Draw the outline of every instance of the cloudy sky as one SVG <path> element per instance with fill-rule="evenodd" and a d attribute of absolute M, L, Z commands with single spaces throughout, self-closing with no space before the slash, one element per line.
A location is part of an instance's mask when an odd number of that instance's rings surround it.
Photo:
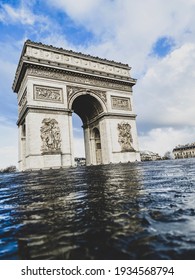
<path fill-rule="evenodd" d="M 17 122 L 17 104 L 16 95 L 11 88 L 20 54 L 24 43 L 26 39 L 77 51 L 129 64 L 132 68 L 131 76 L 137 79 L 137 84 L 134 88 L 134 100 L 137 116 L 137 125 L 140 149 L 154 151 L 162 155 L 167 151 L 172 150 L 175 145 L 195 142 L 195 112 L 194 108 L 195 100 L 195 0 L 52 0 L 9 0 L 0 0 L 0 7 L 0 130 L 0 168 L 13 164 L 17 165 L 17 153 L 18 145 L 16 120 Z M 74 118 L 75 146 L 77 156 L 82 155 L 83 146 L 81 137 L 80 124 L 77 118 Z"/>

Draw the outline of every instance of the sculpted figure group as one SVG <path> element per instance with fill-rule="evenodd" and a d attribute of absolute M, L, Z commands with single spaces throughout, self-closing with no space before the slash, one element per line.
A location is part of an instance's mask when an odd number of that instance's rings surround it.
<path fill-rule="evenodd" d="M 44 120 L 43 118 L 42 124 L 43 124 L 40 130 L 42 142 L 42 147 L 41 149 L 43 153 L 61 152 L 61 140 L 60 129 L 58 125 L 58 123 L 55 119 L 45 118 Z"/>
<path fill-rule="evenodd" d="M 134 150 L 131 144 L 132 142 L 133 144 L 133 140 L 131 132 L 131 128 L 130 124 L 125 122 L 122 122 L 118 124 L 118 132 L 119 130 L 118 142 L 119 142 L 121 146 L 121 150 L 124 151 L 132 151 Z"/>

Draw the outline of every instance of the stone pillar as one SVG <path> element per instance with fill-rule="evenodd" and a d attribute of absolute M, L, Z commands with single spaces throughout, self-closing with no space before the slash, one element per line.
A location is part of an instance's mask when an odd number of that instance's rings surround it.
<path fill-rule="evenodd" d="M 19 125 L 18 134 L 19 141 L 18 142 L 18 156 L 19 170 L 25 170 L 26 164 L 26 135 L 25 122 L 23 125 Z"/>
<path fill-rule="evenodd" d="M 90 135 L 90 131 L 89 127 L 85 127 L 83 128 L 84 132 L 84 139 L 85 151 L 86 161 L 86 165 L 91 165 L 93 161 L 91 160 L 92 156 L 92 150 L 91 146 L 92 144 L 92 140 Z"/>

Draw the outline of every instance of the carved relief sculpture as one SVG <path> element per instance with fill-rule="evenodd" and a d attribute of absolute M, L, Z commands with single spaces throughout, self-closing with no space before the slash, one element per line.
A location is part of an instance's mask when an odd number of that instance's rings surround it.
<path fill-rule="evenodd" d="M 43 124 L 40 130 L 42 142 L 42 145 L 41 150 L 43 154 L 47 154 L 60 153 L 61 151 L 61 140 L 60 129 L 58 125 L 58 122 L 54 119 L 49 118 L 45 118 L 44 120 L 43 118 L 42 124 Z"/>
<path fill-rule="evenodd" d="M 29 66 L 28 70 L 27 70 L 30 75 L 39 76 L 43 77 L 48 78 L 59 80 L 64 80 L 68 82 L 73 82 L 81 84 L 85 84 L 94 86 L 107 88 L 123 90 L 124 91 L 128 91 L 128 92 L 132 90 L 131 86 L 127 84 L 123 83 L 110 82 L 110 81 L 103 79 L 105 80 L 99 80 L 95 78 L 87 78 L 83 75 L 81 76 L 70 74 L 72 75 L 65 73 L 67 72 L 59 71 L 54 71 L 47 69 L 45 71 L 44 67 L 43 69 L 30 68 Z"/>
<path fill-rule="evenodd" d="M 131 127 L 129 123 L 125 122 L 122 122 L 118 124 L 118 132 L 119 130 L 118 142 L 120 143 L 121 147 L 121 149 L 123 152 L 134 151 L 134 150 L 131 144 L 133 143 L 133 140 L 131 132 Z"/>
<path fill-rule="evenodd" d="M 48 101 L 62 103 L 63 99 L 62 98 L 62 90 L 59 88 L 55 88 L 40 86 L 35 85 L 34 88 L 34 96 L 35 100 Z"/>
<path fill-rule="evenodd" d="M 130 99 L 128 98 L 121 98 L 117 97 L 113 97 L 111 98 L 112 102 L 112 107 L 113 109 L 126 110 L 131 110 L 131 108 Z"/>
<path fill-rule="evenodd" d="M 80 87 L 67 86 L 68 100 L 70 100 L 72 96 L 79 92 L 93 93 L 99 97 L 105 104 L 107 101 L 106 93 L 103 91 L 96 90 L 90 89 L 88 89 Z"/>

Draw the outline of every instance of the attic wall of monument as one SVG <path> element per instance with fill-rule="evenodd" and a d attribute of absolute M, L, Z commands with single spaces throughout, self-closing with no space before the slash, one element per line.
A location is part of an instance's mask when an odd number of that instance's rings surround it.
<path fill-rule="evenodd" d="M 86 56 L 85 58 L 81 55 L 76 55 L 64 54 L 63 52 L 59 52 L 37 48 L 35 47 L 27 46 L 25 56 L 32 58 L 41 59 L 47 61 L 55 62 L 59 64 L 69 65 L 82 68 L 87 69 L 98 71 L 102 73 L 107 73 L 116 75 L 120 76 L 129 77 L 129 67 L 125 67 L 116 63 L 111 63 L 107 61 L 103 62 L 98 59 L 94 59 L 91 57 L 87 58 Z"/>

